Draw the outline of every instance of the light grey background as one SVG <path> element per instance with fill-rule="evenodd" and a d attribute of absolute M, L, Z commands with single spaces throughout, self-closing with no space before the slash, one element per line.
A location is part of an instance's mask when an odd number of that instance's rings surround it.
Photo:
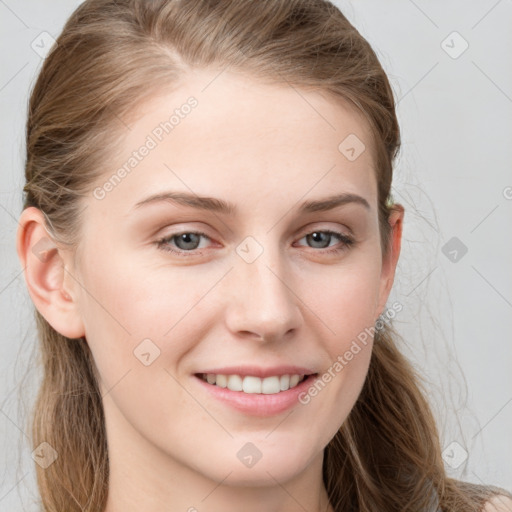
<path fill-rule="evenodd" d="M 402 0 L 343 0 L 336 3 L 374 48 L 390 78 L 397 100 L 403 143 L 395 174 L 394 197 L 406 207 L 404 238 L 395 284 L 389 304 L 398 299 L 404 306 L 395 323 L 403 337 L 402 349 L 426 378 L 425 386 L 438 420 L 447 469 L 452 476 L 473 482 L 499 485 L 512 491 L 512 230 L 512 58 L 512 2 L 508 0 L 453 1 Z M 1 120 L 0 243 L 0 314 L 2 325 L 0 372 L 0 452 L 2 456 L 0 483 L 0 510 L 36 510 L 35 472 L 24 424 L 36 391 L 39 374 L 31 359 L 36 344 L 32 308 L 14 247 L 23 183 L 23 137 L 28 93 L 42 60 L 33 48 L 43 31 L 56 38 L 78 1 L 0 0 L 0 21 L 2 45 L 0 87 Z M 464 256 L 459 248 L 444 245 L 455 236 L 468 250 Z"/>

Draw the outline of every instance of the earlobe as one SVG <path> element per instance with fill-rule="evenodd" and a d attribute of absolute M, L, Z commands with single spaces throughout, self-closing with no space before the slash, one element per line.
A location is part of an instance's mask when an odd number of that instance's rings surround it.
<path fill-rule="evenodd" d="M 79 338 L 85 335 L 83 324 L 76 301 L 73 297 L 73 291 L 65 288 L 65 262 L 63 249 L 58 246 L 46 229 L 44 216 L 40 210 L 34 207 L 29 207 L 23 211 L 20 217 L 16 243 L 18 256 L 23 269 L 28 290 L 31 298 L 36 308 L 56 331 L 69 338 Z"/>
<path fill-rule="evenodd" d="M 404 210 L 403 206 L 399 204 L 395 204 L 390 215 L 389 221 L 391 229 L 389 243 L 388 251 L 383 260 L 381 274 L 381 281 L 380 285 L 378 311 L 379 315 L 383 313 L 390 292 L 394 281 L 395 272 L 401 249 L 402 230 L 404 214 Z"/>

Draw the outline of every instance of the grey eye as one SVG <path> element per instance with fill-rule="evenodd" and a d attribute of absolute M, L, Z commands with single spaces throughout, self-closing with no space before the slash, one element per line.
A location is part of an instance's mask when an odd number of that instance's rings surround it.
<path fill-rule="evenodd" d="M 195 233 L 189 232 L 191 233 L 183 233 L 178 235 L 174 235 L 171 239 L 175 241 L 177 247 L 182 250 L 192 250 L 197 249 L 202 235 Z"/>
<path fill-rule="evenodd" d="M 333 235 L 327 232 L 322 232 L 318 231 L 307 235 L 305 237 L 308 243 L 311 242 L 313 243 L 313 247 L 318 248 L 323 248 L 328 247 Z M 327 242 L 327 244 L 324 243 Z"/>

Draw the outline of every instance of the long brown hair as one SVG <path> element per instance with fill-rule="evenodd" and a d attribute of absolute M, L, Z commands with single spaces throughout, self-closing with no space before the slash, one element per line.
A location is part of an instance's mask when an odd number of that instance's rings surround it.
<path fill-rule="evenodd" d="M 98 178 L 116 143 L 125 132 L 133 109 L 160 89 L 177 83 L 189 68 L 228 67 L 254 78 L 318 90 L 349 102 L 365 116 L 373 136 L 372 146 L 378 189 L 379 219 L 383 254 L 387 252 L 390 232 L 388 219 L 393 207 L 390 194 L 394 161 L 400 148 L 400 135 L 392 89 L 373 49 L 333 3 L 323 0 L 86 0 L 72 15 L 42 67 L 30 99 L 26 135 L 27 163 L 24 207 L 35 206 L 45 214 L 50 234 L 74 248 L 80 238 L 82 196 L 91 193 L 91 184 Z M 396 346 L 396 333 L 389 324 L 376 332 L 368 376 L 353 410 L 324 451 L 323 478 L 335 511 L 387 512 L 400 511 L 477 512 L 494 492 L 491 487 L 478 486 L 448 478 L 444 468 L 437 428 L 418 375 Z M 44 376 L 32 418 L 33 447 L 47 441 L 60 455 L 46 470 L 36 465 L 38 486 L 45 512 L 103 511 L 108 489 L 109 464 L 103 410 L 95 367 L 86 341 L 64 338 L 36 311 Z"/>

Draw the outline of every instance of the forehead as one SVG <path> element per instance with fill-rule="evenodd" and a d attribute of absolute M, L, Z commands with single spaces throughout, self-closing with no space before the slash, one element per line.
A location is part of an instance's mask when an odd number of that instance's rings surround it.
<path fill-rule="evenodd" d="M 260 202 L 266 199 L 286 200 L 338 191 L 360 193 L 365 192 L 369 202 L 376 201 L 376 187 L 370 130 L 362 114 L 348 102 L 319 91 L 307 90 L 287 83 L 270 84 L 226 70 L 203 70 L 188 73 L 173 90 L 163 91 L 134 109 L 131 122 L 121 139 L 119 147 L 102 181 L 124 166 L 123 178 L 108 195 L 110 206 L 135 204 L 143 196 L 166 188 L 184 190 L 202 195 L 239 196 L 244 203 L 251 197 Z"/>

